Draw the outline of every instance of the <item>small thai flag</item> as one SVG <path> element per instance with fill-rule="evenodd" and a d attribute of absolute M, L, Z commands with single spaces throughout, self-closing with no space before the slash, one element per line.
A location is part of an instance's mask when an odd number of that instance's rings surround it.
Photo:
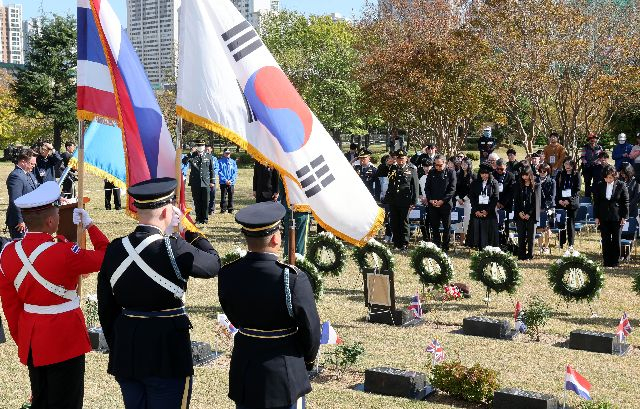
<path fill-rule="evenodd" d="M 587 400 L 591 400 L 590 392 L 591 384 L 583 377 L 569 365 L 567 365 L 566 373 L 565 378 L 565 389 L 573 391 L 579 396 Z"/>
<path fill-rule="evenodd" d="M 328 345 L 341 344 L 342 342 L 341 338 L 337 334 L 335 330 L 331 325 L 329 321 L 325 321 L 322 325 L 321 331 L 320 344 L 324 345 Z"/>
<path fill-rule="evenodd" d="M 619 324 L 617 328 L 617 332 L 616 333 L 619 337 L 620 342 L 623 342 L 626 337 L 632 332 L 632 328 L 626 312 L 624 312 Z"/>
<path fill-rule="evenodd" d="M 226 314 L 218 314 L 217 319 L 219 324 L 225 328 L 230 335 L 235 335 L 235 334 L 238 330 L 233 325 L 227 317 Z"/>
<path fill-rule="evenodd" d="M 415 318 L 421 318 L 422 316 L 422 310 L 418 292 L 416 292 L 416 295 L 412 297 L 411 302 L 411 303 L 407 309 L 411 310 Z"/>
<path fill-rule="evenodd" d="M 520 302 L 518 300 L 515 307 L 514 315 L 515 323 L 515 328 L 516 332 L 525 333 L 527 329 L 526 325 L 523 321 L 523 310 Z"/>
<path fill-rule="evenodd" d="M 433 360 L 434 364 L 440 363 L 441 362 L 445 359 L 445 353 L 443 348 L 437 339 L 433 339 L 426 349 L 426 352 L 433 354 Z"/>

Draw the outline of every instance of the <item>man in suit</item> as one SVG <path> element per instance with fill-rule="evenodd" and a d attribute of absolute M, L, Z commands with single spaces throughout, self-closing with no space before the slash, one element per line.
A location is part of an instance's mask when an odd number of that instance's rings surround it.
<path fill-rule="evenodd" d="M 99 271 L 109 240 L 93 223 L 85 209 L 74 209 L 73 221 L 87 229 L 94 250 L 86 250 L 60 236 L 55 237 L 59 221 L 58 205 L 61 191 L 56 182 L 49 180 L 33 191 L 16 199 L 14 204 L 21 208 L 28 231 L 24 238 L 8 244 L 2 252 L 0 260 L 0 297 L 11 335 L 18 347 L 19 359 L 28 369 L 34 408 L 57 408 L 80 409 L 83 403 L 85 363 L 85 354 L 92 350 L 76 289 L 81 275 Z"/>
<path fill-rule="evenodd" d="M 44 143 L 39 149 L 39 154 L 37 157 L 34 173 L 39 183 L 41 184 L 48 181 L 56 181 L 56 173 L 59 169 L 63 159 L 60 154 L 56 151 L 50 143 Z"/>
<path fill-rule="evenodd" d="M 509 224 L 508 216 L 512 209 L 512 205 L 514 193 L 515 179 L 514 175 L 507 170 L 507 165 L 503 159 L 497 159 L 495 169 L 492 173 L 493 177 L 498 183 L 498 188 L 499 196 L 498 203 L 496 207 L 498 209 L 504 209 L 507 215 L 504 220 L 505 226 L 505 231 L 508 232 L 508 222 Z"/>
<path fill-rule="evenodd" d="M 71 198 L 73 195 L 73 184 L 77 179 L 77 171 L 71 168 L 62 184 L 62 196 L 66 198 Z M 65 152 L 61 154 L 62 159 L 62 163 L 60 169 L 60 175 L 68 166 L 70 161 L 74 154 L 76 147 L 75 143 L 68 141 L 65 144 Z"/>
<path fill-rule="evenodd" d="M 193 201 L 196 214 L 196 223 L 207 224 L 209 215 L 208 211 L 210 188 L 214 185 L 215 179 L 212 156 L 205 152 L 205 144 L 203 140 L 196 141 L 196 146 L 193 151 L 182 159 L 182 164 L 190 164 L 189 184 L 191 187 Z"/>
<path fill-rule="evenodd" d="M 396 164 L 391 166 L 389 173 L 389 179 L 387 191 L 385 197 L 385 203 L 389 204 L 390 214 L 390 218 L 393 242 L 396 249 L 403 251 L 407 249 L 410 237 L 410 228 L 408 218 L 409 211 L 418 204 L 418 199 L 420 191 L 417 172 L 414 166 L 408 163 L 407 151 L 401 150 L 396 151 Z"/>
<path fill-rule="evenodd" d="M 254 165 L 253 186 L 253 195 L 256 199 L 256 203 L 271 201 L 277 201 L 280 194 L 279 189 L 279 175 L 277 170 L 269 166 L 266 166 L 256 161 Z"/>
<path fill-rule="evenodd" d="M 306 371 L 312 369 L 318 352 L 321 334 L 319 318 L 310 281 L 306 273 L 293 266 L 278 262 L 278 255 L 281 251 L 281 240 L 280 225 L 286 209 L 277 202 L 264 202 L 245 207 L 236 214 L 236 221 L 243 226 L 241 230 L 246 239 L 248 252 L 246 256 L 221 268 L 219 276 L 218 294 L 221 306 L 230 321 L 238 330 L 235 336 L 229 374 L 229 398 L 235 402 L 237 409 L 288 408 L 305 408 L 305 395 L 312 390 Z M 255 306 L 260 308 L 260 313 L 256 315 Z"/>
<path fill-rule="evenodd" d="M 425 195 L 428 200 L 428 213 L 430 221 L 431 235 L 433 242 L 445 252 L 449 250 L 450 240 L 451 212 L 456 189 L 456 175 L 454 171 L 446 167 L 446 158 L 442 155 L 436 155 L 433 168 L 429 172 L 425 184 Z M 443 228 L 442 235 L 440 231 L 441 224 Z"/>
<path fill-rule="evenodd" d="M 196 233 L 184 232 L 184 238 L 173 233 L 175 227 L 181 227 L 181 221 L 184 217 L 174 205 L 177 182 L 174 178 L 156 178 L 133 185 L 128 190 L 138 211 L 139 224 L 131 234 L 113 241 L 107 248 L 104 261 L 99 271 L 97 292 L 99 317 L 109 349 L 108 373 L 115 377 L 120 386 L 125 406 L 129 409 L 159 408 L 164 409 L 187 408 L 190 401 L 193 372 L 193 365 L 189 331 L 191 324 L 182 301 L 189 278 L 211 278 L 216 276 L 220 268 L 220 258 L 207 239 Z"/>
<path fill-rule="evenodd" d="M 36 189 L 39 184 L 32 172 L 36 164 L 36 158 L 32 150 L 27 149 L 20 152 L 17 157 L 17 163 L 15 168 L 9 175 L 6 182 L 9 199 L 9 203 L 6 216 L 6 224 L 12 239 L 16 239 L 24 237 L 26 227 L 20 210 L 15 204 L 15 199 Z"/>

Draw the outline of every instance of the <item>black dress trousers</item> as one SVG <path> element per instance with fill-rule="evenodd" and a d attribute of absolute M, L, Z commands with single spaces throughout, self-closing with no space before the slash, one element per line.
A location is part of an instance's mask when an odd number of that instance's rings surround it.
<path fill-rule="evenodd" d="M 409 207 L 403 206 L 390 205 L 390 212 L 393 244 L 396 248 L 401 249 L 409 244 L 410 236 L 410 228 L 408 220 Z"/>
<path fill-rule="evenodd" d="M 448 251 L 450 243 L 451 211 L 451 206 L 445 204 L 440 207 L 429 206 L 428 212 L 431 229 L 431 236 L 434 243 L 444 251 Z M 441 236 L 440 232 L 440 226 L 444 228 Z"/>
<path fill-rule="evenodd" d="M 32 362 L 32 358 L 30 354 L 28 361 L 28 369 L 31 386 L 32 396 L 32 409 L 80 409 L 83 407 L 84 385 L 85 361 L 85 354 L 62 362 L 54 364 L 35 367 Z"/>
<path fill-rule="evenodd" d="M 618 266 L 621 252 L 620 240 L 621 242 L 621 227 L 619 221 L 601 221 L 600 225 L 600 229 L 602 241 L 602 246 L 604 266 L 607 267 L 613 267 Z"/>

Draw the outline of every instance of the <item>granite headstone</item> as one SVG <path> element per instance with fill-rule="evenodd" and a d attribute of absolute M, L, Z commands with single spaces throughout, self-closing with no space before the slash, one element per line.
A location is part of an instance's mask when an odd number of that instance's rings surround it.
<path fill-rule="evenodd" d="M 410 399 L 421 400 L 435 390 L 427 383 L 427 375 L 421 372 L 409 371 L 386 367 L 376 367 L 365 371 L 364 391 L 372 393 L 390 396 L 402 397 Z"/>
<path fill-rule="evenodd" d="M 493 404 L 493 409 L 558 409 L 558 401 L 556 397 L 549 395 L 512 388 L 506 388 L 498 390 L 494 393 Z"/>
<path fill-rule="evenodd" d="M 505 320 L 499 320 L 491 318 L 474 316 L 472 317 L 467 317 L 463 319 L 463 332 L 465 335 L 478 336 L 499 339 L 506 339 L 512 336 L 511 334 L 509 322 Z"/>

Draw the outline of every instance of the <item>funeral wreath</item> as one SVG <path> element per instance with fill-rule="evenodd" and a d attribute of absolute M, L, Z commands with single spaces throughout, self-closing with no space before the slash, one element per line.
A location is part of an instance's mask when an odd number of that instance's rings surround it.
<path fill-rule="evenodd" d="M 374 239 L 372 239 L 362 247 L 354 249 L 353 257 L 361 271 L 368 269 L 378 268 L 379 271 L 391 271 L 394 267 L 394 259 L 389 249 Z M 381 260 L 381 264 L 376 265 L 372 265 L 368 262 L 367 257 L 368 255 L 372 255 L 373 257 Z"/>
<path fill-rule="evenodd" d="M 307 257 L 316 267 L 322 274 L 330 274 L 335 276 L 339 276 L 346 266 L 346 250 L 344 244 L 330 232 L 321 232 L 310 240 L 307 250 Z M 322 256 L 325 254 L 329 261 Z"/>
<path fill-rule="evenodd" d="M 303 256 L 299 254 L 296 254 L 296 259 L 295 266 L 306 273 L 308 277 L 313 290 L 315 300 L 318 301 L 322 297 L 323 293 L 323 278 L 316 267 L 316 266 Z"/>
<path fill-rule="evenodd" d="M 221 260 L 221 265 L 224 266 L 237 260 L 245 256 L 247 252 L 248 251 L 237 248 L 224 255 Z"/>
<path fill-rule="evenodd" d="M 414 271 L 419 277 L 421 282 L 425 285 L 431 285 L 434 287 L 441 287 L 451 282 L 453 278 L 453 267 L 448 255 L 444 252 L 432 242 L 426 242 L 422 241 L 410 254 L 410 264 Z"/>
<path fill-rule="evenodd" d="M 472 255 L 471 262 L 471 271 L 470 275 L 472 279 L 479 281 L 485 285 L 487 289 L 497 293 L 506 292 L 513 294 L 521 282 L 521 276 L 516 261 L 510 254 L 503 252 L 500 248 L 488 246 Z"/>
<path fill-rule="evenodd" d="M 604 285 L 604 274 L 599 265 L 579 253 L 575 252 L 567 252 L 560 258 L 550 265 L 548 272 L 548 280 L 554 292 L 559 295 L 567 301 L 585 301 L 589 302 L 598 297 Z"/>

